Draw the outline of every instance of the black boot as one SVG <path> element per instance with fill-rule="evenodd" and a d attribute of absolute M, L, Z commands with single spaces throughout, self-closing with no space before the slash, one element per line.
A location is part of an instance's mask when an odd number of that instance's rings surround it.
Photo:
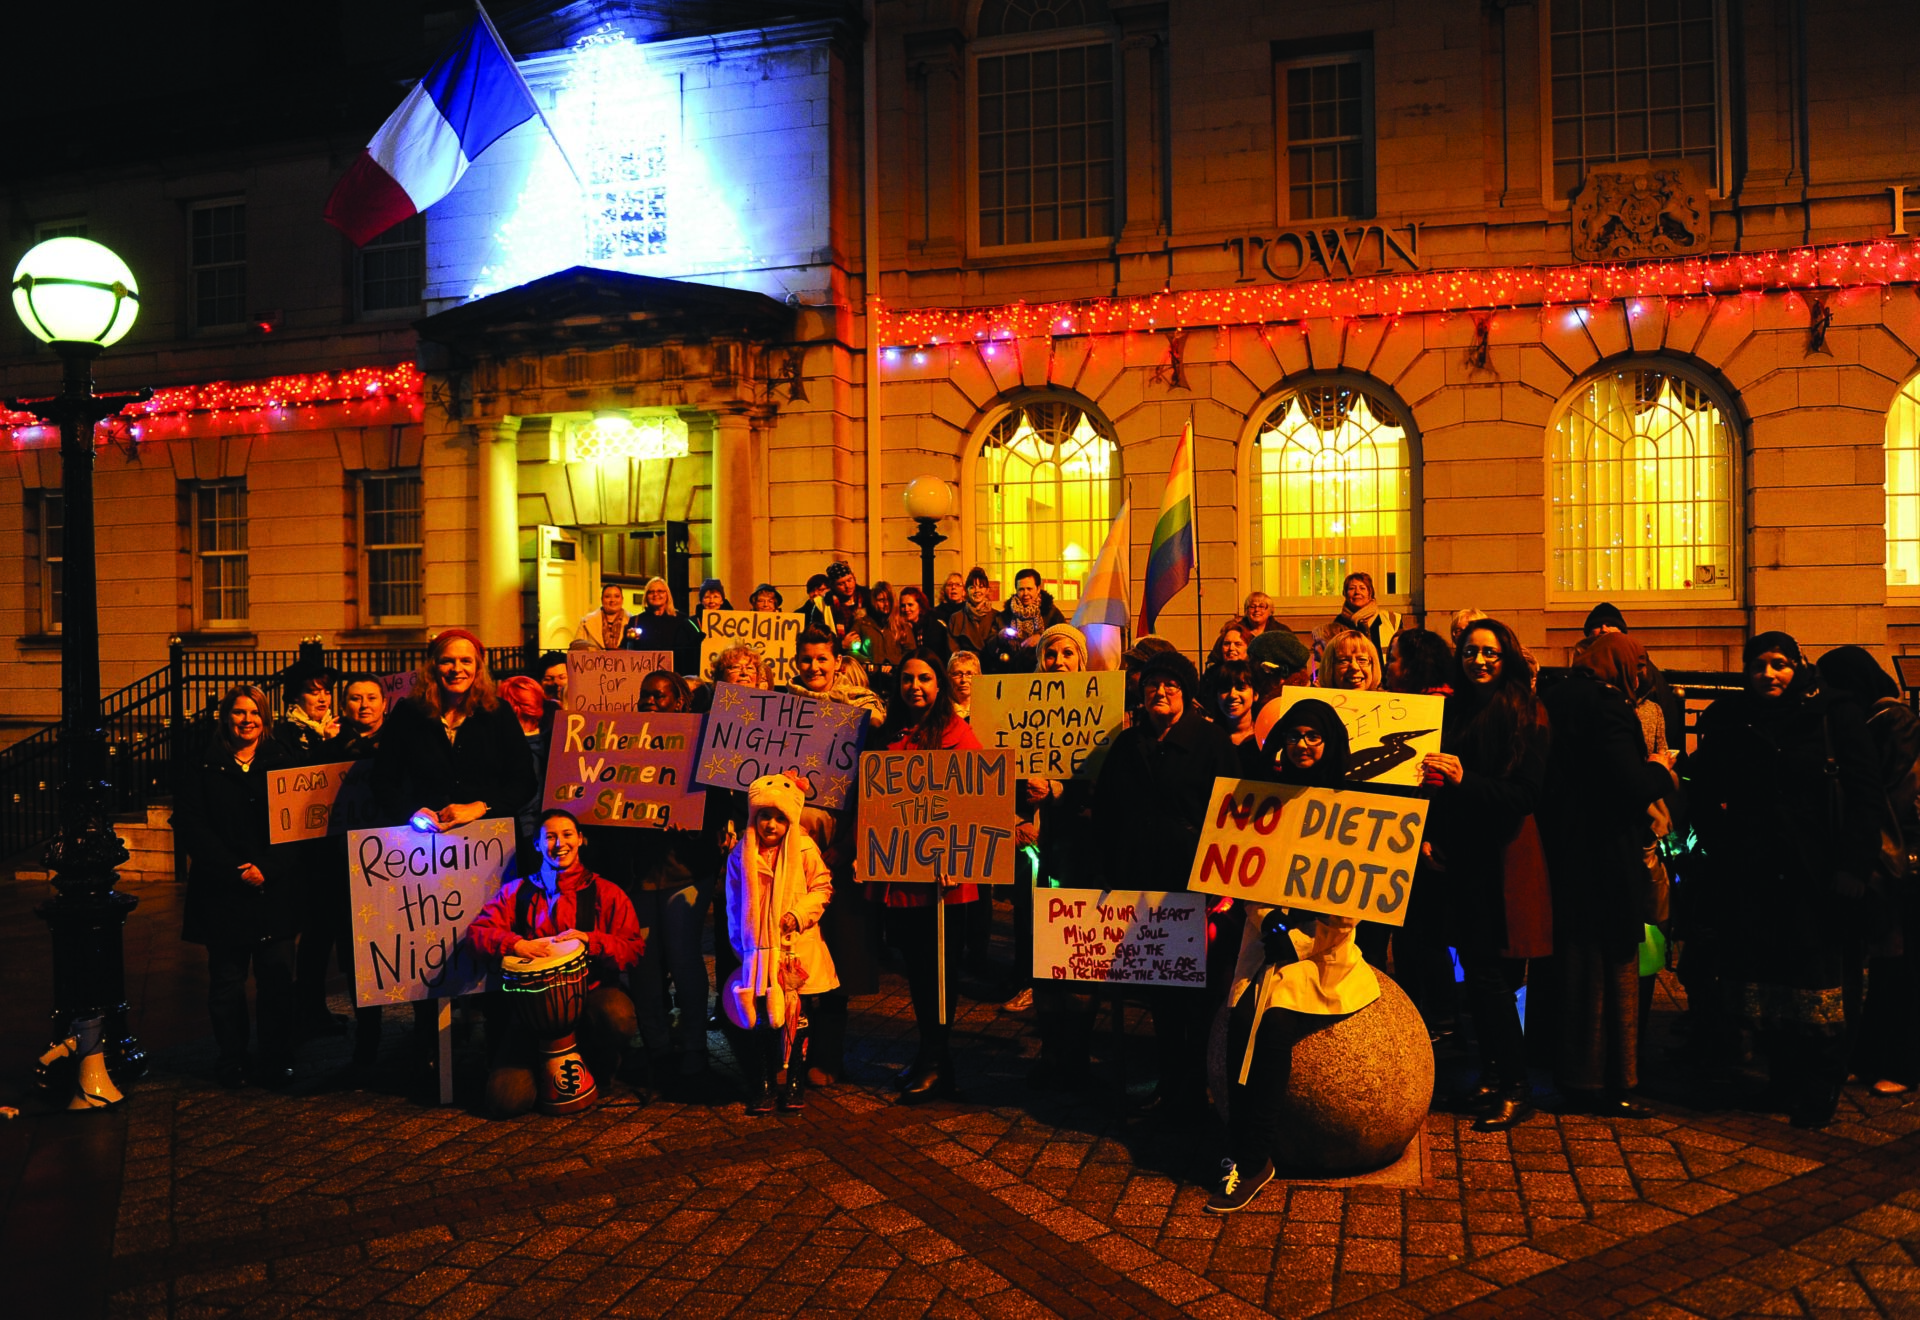
<path fill-rule="evenodd" d="M 917 1065 L 910 1073 L 901 1087 L 901 1104 L 918 1104 L 934 1098 L 951 1098 L 958 1094 L 954 1082 L 951 1060 L 947 1058 Z"/>
<path fill-rule="evenodd" d="M 1521 1082 L 1504 1087 L 1492 1097 L 1473 1125 L 1473 1130 L 1483 1132 L 1508 1130 L 1518 1125 L 1536 1112 L 1531 1096 L 1529 1083 Z"/>

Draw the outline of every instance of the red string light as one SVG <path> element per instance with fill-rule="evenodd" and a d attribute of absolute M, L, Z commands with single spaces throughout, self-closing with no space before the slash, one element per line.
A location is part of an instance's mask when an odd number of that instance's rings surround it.
<path fill-rule="evenodd" d="M 1381 318 L 1576 305 L 1601 305 L 1624 298 L 1680 298 L 1882 286 L 1920 280 L 1920 240 L 1891 240 L 1630 263 L 1459 269 L 1280 284 L 970 308 L 878 309 L 878 340 L 890 349 L 922 349 L 943 344 L 1173 330 L 1202 326 L 1267 325 L 1325 318 Z"/>
<path fill-rule="evenodd" d="M 183 422 L 192 418 L 264 413 L 293 413 L 322 406 L 376 406 L 383 410 L 404 409 L 414 421 L 419 419 L 424 399 L 425 378 L 417 366 L 409 363 L 243 381 L 224 381 L 159 389 L 148 402 L 130 406 L 103 425 L 143 428 L 166 422 Z M 31 413 L 0 411 L 0 425 L 14 431 L 43 426 Z"/>

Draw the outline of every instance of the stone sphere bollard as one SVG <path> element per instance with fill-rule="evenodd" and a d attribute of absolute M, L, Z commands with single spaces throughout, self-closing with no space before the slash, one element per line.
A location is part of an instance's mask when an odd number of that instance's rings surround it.
<path fill-rule="evenodd" d="M 1377 969 L 1381 998 L 1348 1016 L 1319 1019 L 1289 1015 L 1306 1032 L 1293 1044 L 1290 1070 L 1272 1158 L 1282 1172 L 1353 1173 L 1384 1167 L 1400 1157 L 1419 1132 L 1432 1104 L 1435 1075 L 1434 1055 L 1423 1019 L 1397 983 Z M 1222 1008 L 1214 1023 L 1209 1044 L 1209 1071 L 1211 1090 L 1224 1119 L 1241 1062 L 1237 1052 L 1229 1059 L 1227 1024 L 1230 1009 Z"/>

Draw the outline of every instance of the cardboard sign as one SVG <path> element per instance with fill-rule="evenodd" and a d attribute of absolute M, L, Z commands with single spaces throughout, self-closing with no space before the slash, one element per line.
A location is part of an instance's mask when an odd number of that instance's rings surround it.
<path fill-rule="evenodd" d="M 1299 700 L 1319 699 L 1337 710 L 1349 734 L 1351 756 L 1348 778 L 1354 782 L 1370 781 L 1384 784 L 1419 785 L 1423 755 L 1440 751 L 1444 699 L 1440 696 L 1349 690 L 1284 687 L 1263 707 L 1256 718 L 1256 735 L 1264 745 L 1269 730 L 1283 717 L 1286 709 Z"/>
<path fill-rule="evenodd" d="M 704 610 L 699 613 L 699 624 L 703 634 L 699 667 L 700 676 L 710 682 L 714 680 L 713 665 L 719 654 L 735 647 L 744 646 L 758 653 L 773 688 L 785 687 L 793 681 L 796 646 L 802 623 L 802 616 L 789 612 L 764 612 L 733 610 Z"/>
<path fill-rule="evenodd" d="M 378 819 L 371 788 L 372 761 L 366 759 L 271 770 L 268 777 L 270 842 L 274 844 L 314 839 L 374 826 Z"/>
<path fill-rule="evenodd" d="M 1011 753 L 1002 751 L 942 750 L 870 752 L 861 755 L 855 875 L 873 881 L 1009 884 L 1016 879 L 1014 776 Z"/>
<path fill-rule="evenodd" d="M 485 988 L 487 968 L 465 939 L 468 925 L 500 887 L 516 851 L 513 820 L 495 818 L 439 833 L 424 833 L 407 826 L 351 832 L 348 837 L 356 1006 L 367 1007 L 472 994 Z"/>
<path fill-rule="evenodd" d="M 706 786 L 744 791 L 754 779 L 780 772 L 792 773 L 806 784 L 808 805 L 831 810 L 843 809 L 851 798 L 856 765 L 867 730 L 868 712 L 855 706 L 791 692 L 775 692 L 729 683 L 717 683 L 702 740 L 695 782 Z"/>
<path fill-rule="evenodd" d="M 1058 780 L 1094 777 L 1113 737 L 1120 731 L 1125 713 L 1125 673 L 1118 671 L 980 676 L 974 683 L 969 722 L 985 748 L 1013 751 L 1017 776 Z"/>
<path fill-rule="evenodd" d="M 648 675 L 659 670 L 674 671 L 673 654 L 667 651 L 616 651 L 580 649 L 566 652 L 567 690 L 563 705 L 566 710 L 630 711 L 636 708 L 643 682 Z"/>
<path fill-rule="evenodd" d="M 387 713 L 391 713 L 398 705 L 410 695 L 417 671 L 409 669 L 380 676 L 378 680 Z"/>
<path fill-rule="evenodd" d="M 1208 896 L 1186 892 L 1120 891 L 1041 888 L 1034 891 L 1032 976 L 1041 980 L 1126 984 L 1154 984 L 1205 987 Z"/>
<path fill-rule="evenodd" d="M 1398 926 L 1403 923 L 1428 809 L 1425 800 L 1345 790 L 1334 790 L 1217 778 L 1189 881 L 1190 890 Z"/>
<path fill-rule="evenodd" d="M 556 714 L 547 761 L 543 808 L 570 810 L 582 824 L 664 829 L 698 829 L 702 824 L 706 794 L 692 790 L 692 778 L 703 720 L 699 715 L 565 710 Z"/>

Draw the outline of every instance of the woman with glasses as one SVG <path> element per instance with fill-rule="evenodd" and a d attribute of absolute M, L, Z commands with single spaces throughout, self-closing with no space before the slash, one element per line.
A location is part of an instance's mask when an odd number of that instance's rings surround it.
<path fill-rule="evenodd" d="M 1540 797 L 1548 751 L 1548 730 L 1534 694 L 1534 670 L 1511 629 L 1496 620 L 1474 621 L 1462 635 L 1456 654 L 1455 695 L 1446 702 L 1441 752 L 1426 755 L 1422 767 L 1433 790 L 1433 809 L 1426 836 L 1431 857 L 1416 885 L 1438 881 L 1444 892 L 1449 931 L 1460 956 L 1481 1059 L 1482 1079 L 1470 1101 L 1479 1131 L 1506 1130 L 1533 1114 L 1522 1027 L 1513 996 L 1525 982 L 1528 956 L 1541 956 L 1549 950 L 1515 940 L 1535 924 L 1525 918 L 1547 904 L 1545 868 L 1538 860 L 1537 833 L 1526 827 Z"/>

